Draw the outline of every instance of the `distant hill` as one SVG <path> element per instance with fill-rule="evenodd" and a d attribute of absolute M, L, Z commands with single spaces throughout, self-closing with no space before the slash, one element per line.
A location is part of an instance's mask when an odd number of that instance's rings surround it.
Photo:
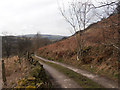
<path fill-rule="evenodd" d="M 60 39 L 68 37 L 69 36 L 66 36 L 54 35 L 42 34 L 41 35 L 42 38 L 47 38 L 52 41 L 62 40 Z M 21 35 L 20 38 L 22 36 L 29 37 L 33 38 L 36 34 L 28 34 L 26 35 Z"/>

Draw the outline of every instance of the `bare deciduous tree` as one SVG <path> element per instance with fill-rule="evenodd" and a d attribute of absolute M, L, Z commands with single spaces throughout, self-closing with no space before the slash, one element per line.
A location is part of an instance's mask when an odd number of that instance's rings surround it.
<path fill-rule="evenodd" d="M 60 11 L 62 15 L 65 19 L 72 27 L 75 33 L 79 32 L 77 33 L 79 34 L 75 35 L 75 36 L 77 44 L 78 51 L 77 52 L 77 60 L 79 60 L 81 58 L 82 54 L 82 50 L 84 47 L 84 43 L 85 41 L 82 37 L 82 32 L 89 26 L 92 21 L 92 19 L 93 19 L 95 15 L 94 14 L 94 5 L 90 3 L 92 2 L 87 1 L 83 2 L 79 0 L 78 2 L 77 0 L 72 2 L 71 2 L 69 6 L 69 8 L 65 9 L 63 4 L 63 8 L 61 7 L 59 7 Z"/>
<path fill-rule="evenodd" d="M 41 44 L 40 45 L 41 41 L 40 43 L 41 39 L 41 36 L 39 32 L 37 32 L 37 33 L 34 37 L 33 45 L 34 47 L 34 51 L 35 51 L 39 48 Z"/>
<path fill-rule="evenodd" d="M 9 40 L 8 32 L 4 32 L 1 34 L 5 35 L 1 38 L 3 38 L 2 41 L 2 51 L 3 53 L 1 54 L 5 54 L 2 56 L 7 56 L 5 57 L 9 58 L 11 51 L 11 42 Z"/>
<path fill-rule="evenodd" d="M 50 44 L 50 40 L 46 38 L 43 38 L 39 32 L 36 32 L 38 33 L 34 36 L 33 41 L 33 51 L 35 51 L 36 52 L 40 47 Z"/>
<path fill-rule="evenodd" d="M 23 55 L 26 55 L 27 52 L 31 52 L 32 44 L 32 40 L 31 42 L 30 38 L 24 37 L 18 37 L 17 42 L 17 53 L 19 60 L 19 62 L 21 62 L 21 58 L 25 56 Z"/>

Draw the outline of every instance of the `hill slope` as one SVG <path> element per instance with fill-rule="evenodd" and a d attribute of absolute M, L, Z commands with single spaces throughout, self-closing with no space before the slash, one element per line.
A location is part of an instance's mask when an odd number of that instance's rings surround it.
<path fill-rule="evenodd" d="M 82 34 L 82 37 L 85 41 L 83 50 L 86 52 L 83 52 L 83 54 L 82 59 L 78 61 L 76 60 L 77 46 L 75 38 L 76 34 L 66 39 L 50 45 L 43 47 L 38 50 L 38 55 L 46 58 L 58 61 L 65 63 L 70 64 L 77 67 L 85 69 L 94 73 L 100 74 L 108 77 L 109 78 L 116 80 L 118 79 L 118 62 L 119 64 L 118 57 L 118 49 L 115 47 L 118 47 L 119 43 L 118 41 L 119 37 L 118 29 L 119 27 L 119 23 L 118 18 L 120 15 L 116 15 L 118 14 L 114 15 L 113 15 L 106 19 L 104 19 L 101 21 L 88 27 Z"/>

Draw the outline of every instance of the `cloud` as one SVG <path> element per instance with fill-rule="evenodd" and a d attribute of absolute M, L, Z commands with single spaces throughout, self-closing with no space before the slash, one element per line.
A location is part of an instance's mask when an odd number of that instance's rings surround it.
<path fill-rule="evenodd" d="M 20 34 L 37 33 L 38 31 L 42 33 L 52 34 L 67 35 L 71 35 L 70 30 L 69 32 L 70 26 L 66 21 L 65 23 L 65 21 L 60 13 L 59 9 L 58 11 L 58 6 L 57 1 L 62 2 L 62 0 L 0 0 L 0 33 L 7 31 L 7 32 L 19 35 Z M 70 0 L 63 0 L 67 6 L 68 1 L 72 1 Z M 92 0 L 96 5 L 98 4 L 94 1 L 98 1 L 98 0 Z M 99 0 L 99 3 L 101 1 Z M 102 1 L 104 0 L 101 0 Z"/>
<path fill-rule="evenodd" d="M 0 0 L 0 33 L 4 32 L 5 31 L 13 33 L 18 35 L 19 34 L 36 33 L 38 31 L 40 31 L 42 33 L 54 34 L 58 34 L 69 35 L 70 33 L 66 34 L 68 33 L 63 34 L 65 33 L 63 32 L 67 32 L 66 28 L 68 24 L 64 22 L 64 20 L 60 14 L 58 9 L 57 0 Z"/>

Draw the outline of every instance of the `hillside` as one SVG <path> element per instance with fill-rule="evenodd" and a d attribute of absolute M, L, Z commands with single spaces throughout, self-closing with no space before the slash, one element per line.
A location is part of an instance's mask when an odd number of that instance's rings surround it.
<path fill-rule="evenodd" d="M 119 27 L 119 22 L 118 18 L 120 15 L 116 14 L 117 15 L 113 15 L 106 19 L 104 19 L 90 26 L 82 33 L 82 37 L 85 41 L 83 50 L 84 50 L 83 54 L 82 59 L 78 61 L 76 60 L 77 46 L 75 39 L 75 35 L 76 37 L 78 34 L 78 33 L 68 38 L 53 44 L 40 48 L 39 47 L 38 54 L 38 55 L 46 58 L 61 62 L 73 65 L 73 66 L 88 70 L 89 71 L 99 74 L 114 80 L 118 80 L 118 63 L 119 65 L 118 56 L 118 50 L 119 49 L 115 48 L 119 46 L 119 41 L 118 43 L 119 37 L 118 29 Z"/>

